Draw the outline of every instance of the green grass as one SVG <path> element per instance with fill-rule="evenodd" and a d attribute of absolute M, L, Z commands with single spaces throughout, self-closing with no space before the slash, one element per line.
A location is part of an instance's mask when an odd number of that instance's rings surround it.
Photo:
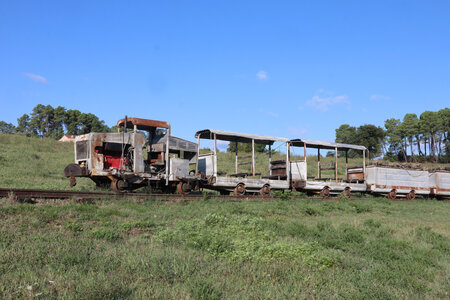
<path fill-rule="evenodd" d="M 65 143 L 56 141 L 52 139 L 42 139 L 20 135 L 0 134 L 0 164 L 1 176 L 0 187 L 9 188 L 59 189 L 70 189 L 68 179 L 64 177 L 63 172 L 64 168 L 69 164 L 74 162 L 74 147 L 73 143 Z M 77 190 L 90 190 L 95 189 L 95 184 L 89 179 L 85 178 L 81 178 L 77 180 L 77 186 L 72 189 Z"/>
<path fill-rule="evenodd" d="M 184 204 L 165 203 L 151 200 L 139 204 L 127 199 L 97 201 L 91 204 L 77 204 L 71 201 L 58 203 L 22 204 L 0 198 L 0 299 L 41 297 L 47 299 L 96 299 L 100 298 L 117 299 L 173 298 L 208 299 L 334 298 L 381 299 L 404 298 L 446 298 L 450 287 L 448 281 L 450 265 L 450 208 L 448 202 L 425 200 L 406 202 L 392 202 L 369 197 L 362 200 L 344 201 L 325 201 L 293 199 L 261 202 L 223 202 L 215 199 Z"/>
<path fill-rule="evenodd" d="M 215 199 L 176 204 L 148 200 L 138 204 L 128 199 L 97 200 L 92 203 L 77 203 L 73 201 L 51 201 L 34 204 L 18 203 L 8 199 L 0 199 L 0 299 L 34 298 L 55 299 L 131 299 L 164 298 L 208 299 L 337 298 L 365 299 L 430 298 L 449 298 L 450 244 L 450 202 L 425 199 L 407 202 L 391 202 L 383 198 L 363 197 L 349 201 L 345 196 L 338 201 L 305 200 L 297 193 L 295 198 L 286 193 L 276 201 L 223 202 Z M 0 153 L 1 187 L 68 189 L 68 180 L 63 177 L 63 168 L 73 161 L 73 145 L 50 140 L 0 134 Z M 88 179 L 79 179 L 76 189 L 93 190 L 96 186 Z M 226 163 L 233 173 L 234 163 L 231 153 L 219 153 Z M 308 157 L 308 164 L 314 168 L 314 157 Z M 256 161 L 262 167 L 267 162 Z"/>

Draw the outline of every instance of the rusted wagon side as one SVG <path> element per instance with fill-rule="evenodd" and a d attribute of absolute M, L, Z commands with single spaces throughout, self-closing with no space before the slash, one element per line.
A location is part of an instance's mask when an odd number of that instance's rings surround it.
<path fill-rule="evenodd" d="M 422 195 L 430 195 L 429 175 L 428 171 L 387 167 L 373 166 L 367 166 L 366 171 L 366 181 L 369 186 L 372 193 L 381 194 L 386 194 L 388 198 L 395 199 L 398 195 L 405 196 L 409 199 L 414 199 L 417 194 Z"/>
<path fill-rule="evenodd" d="M 429 181 L 430 191 L 433 196 L 445 198 L 450 198 L 450 172 L 440 171 L 434 171 L 429 174 Z"/>

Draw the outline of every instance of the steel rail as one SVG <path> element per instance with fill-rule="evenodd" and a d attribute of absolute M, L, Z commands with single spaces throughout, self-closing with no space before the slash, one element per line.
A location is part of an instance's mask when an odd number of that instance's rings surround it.
<path fill-rule="evenodd" d="M 256 195 L 227 195 L 205 194 L 196 193 L 186 194 L 157 194 L 141 193 L 123 192 L 117 193 L 107 192 L 85 191 L 55 190 L 29 189 L 0 188 L 0 198 L 7 198 L 20 201 L 27 200 L 52 199 L 58 199 L 62 200 L 71 199 L 79 200 L 98 199 L 107 199 L 128 198 L 142 200 L 154 200 L 179 202 L 206 199 L 215 199 L 231 201 L 250 201 L 255 200 L 264 201 L 280 199 L 280 197 L 273 195 L 268 196 Z M 298 196 L 292 195 L 290 199 L 307 199 L 331 201 L 341 200 L 338 197 L 331 197 L 321 198 L 306 195 Z M 413 201 L 400 198 L 390 201 Z M 350 200 L 365 199 L 360 197 L 350 197 Z"/>
<path fill-rule="evenodd" d="M 165 200 L 193 200 L 214 198 L 230 200 L 252 200 L 259 199 L 263 200 L 276 199 L 280 197 L 272 196 L 250 195 L 235 196 L 233 195 L 223 195 L 207 194 L 207 195 L 195 193 L 191 194 L 159 194 L 137 193 L 124 192 L 120 193 L 86 191 L 53 190 L 24 189 L 0 188 L 0 197 L 10 198 L 18 200 L 24 200 L 29 199 L 33 200 L 38 199 L 73 199 L 71 198 L 80 199 L 103 199 L 108 198 L 112 199 L 121 198 L 146 199 Z"/>

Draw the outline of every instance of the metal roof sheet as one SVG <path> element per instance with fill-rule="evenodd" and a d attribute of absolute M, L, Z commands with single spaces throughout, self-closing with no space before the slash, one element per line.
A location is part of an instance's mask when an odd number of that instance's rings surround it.
<path fill-rule="evenodd" d="M 345 144 L 339 143 L 334 143 L 323 141 L 319 141 L 303 139 L 293 139 L 289 141 L 293 146 L 304 146 L 305 143 L 309 148 L 332 149 L 338 148 L 336 149 L 341 150 L 348 150 L 350 149 L 363 151 L 368 149 L 364 146 L 360 145 Z"/>
<path fill-rule="evenodd" d="M 276 137 L 259 135 L 226 131 L 211 129 L 205 129 L 196 132 L 195 137 L 199 137 L 203 139 L 213 139 L 215 133 L 217 139 L 225 141 L 238 142 L 249 143 L 254 139 L 255 143 L 262 144 L 271 145 L 275 142 L 286 142 L 289 140 L 286 138 Z"/>
<path fill-rule="evenodd" d="M 150 130 L 150 129 L 159 127 L 162 128 L 170 128 L 170 124 L 168 122 L 155 120 L 145 119 L 130 117 L 131 118 L 127 118 L 127 125 L 126 123 L 127 128 L 131 128 L 131 129 L 136 125 L 138 130 Z M 117 122 L 117 127 L 123 127 L 124 123 L 125 123 L 125 119 L 122 119 Z"/>

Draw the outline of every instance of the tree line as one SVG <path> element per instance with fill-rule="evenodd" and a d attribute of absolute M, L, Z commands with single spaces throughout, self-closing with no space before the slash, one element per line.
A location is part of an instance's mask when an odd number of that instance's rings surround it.
<path fill-rule="evenodd" d="M 16 133 L 42 137 L 49 137 L 57 139 L 61 138 L 64 134 L 75 135 L 83 134 L 91 132 L 109 132 L 110 129 L 103 120 L 99 120 L 97 116 L 91 113 L 83 113 L 78 110 L 67 109 L 61 106 L 54 108 L 50 105 L 45 105 L 39 104 L 35 106 L 30 114 L 24 114 L 19 118 L 17 120 L 17 126 L 0 120 L 0 132 L 14 134 Z"/>
<path fill-rule="evenodd" d="M 450 145 L 449 141 L 450 123 L 450 108 L 445 108 L 438 111 L 426 111 L 418 116 L 413 113 L 409 113 L 405 114 L 402 120 L 393 118 L 387 119 L 384 123 L 384 128 L 369 124 L 364 125 L 357 127 L 350 126 L 349 124 L 342 124 L 336 131 L 336 142 L 363 145 L 367 147 L 371 153 L 371 157 L 377 157 L 382 155 L 385 159 L 403 161 L 419 161 L 450 162 Z"/>

